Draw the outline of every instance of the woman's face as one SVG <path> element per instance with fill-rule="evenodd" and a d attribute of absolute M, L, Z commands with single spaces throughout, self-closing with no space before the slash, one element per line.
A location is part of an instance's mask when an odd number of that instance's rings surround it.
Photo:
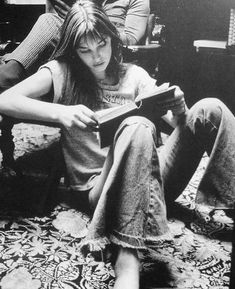
<path fill-rule="evenodd" d="M 89 68 L 95 76 L 97 79 L 101 79 L 105 78 L 105 72 L 108 65 L 110 61 L 112 53 L 111 42 L 111 38 L 108 36 L 104 36 L 104 39 L 91 37 L 87 36 L 89 37 L 82 37 L 79 46 L 76 50 L 76 51 L 78 55 L 81 59 Z"/>

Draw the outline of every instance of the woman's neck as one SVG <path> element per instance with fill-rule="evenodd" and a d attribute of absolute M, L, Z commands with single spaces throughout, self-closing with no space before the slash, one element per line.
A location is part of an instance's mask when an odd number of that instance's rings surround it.
<path fill-rule="evenodd" d="M 117 78 L 116 80 L 115 77 L 111 76 L 109 76 L 105 74 L 104 76 L 103 74 L 103 78 L 101 75 L 98 77 L 97 78 L 98 83 L 103 84 L 109 85 L 113 85 L 117 84 L 118 80 L 117 82 Z"/>

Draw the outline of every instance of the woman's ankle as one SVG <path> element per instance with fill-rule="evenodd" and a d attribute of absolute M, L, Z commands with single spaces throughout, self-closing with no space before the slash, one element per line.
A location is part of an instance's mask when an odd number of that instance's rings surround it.
<path fill-rule="evenodd" d="M 116 261 L 114 269 L 115 270 L 116 278 L 114 289 L 138 289 L 139 287 L 139 259 L 136 250 L 128 248 L 124 248 L 120 247 L 118 252 Z"/>

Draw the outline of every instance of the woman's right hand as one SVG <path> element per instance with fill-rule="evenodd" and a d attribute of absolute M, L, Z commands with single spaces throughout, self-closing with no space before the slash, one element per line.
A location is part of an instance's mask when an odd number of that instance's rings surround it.
<path fill-rule="evenodd" d="M 69 130 L 70 129 L 75 126 L 76 126 L 83 130 L 90 130 L 95 131 L 97 130 L 98 122 L 94 112 L 90 109 L 84 105 L 71 105 L 69 106 L 62 106 L 60 113 L 59 120 L 62 125 Z"/>

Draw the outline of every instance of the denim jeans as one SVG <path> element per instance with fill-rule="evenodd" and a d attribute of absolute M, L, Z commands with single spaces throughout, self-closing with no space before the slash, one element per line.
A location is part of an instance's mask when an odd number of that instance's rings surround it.
<path fill-rule="evenodd" d="M 91 222 L 88 235 L 82 246 L 89 245 L 89 250 L 96 250 L 103 247 L 110 241 L 118 245 L 139 249 L 145 248 L 149 245 L 157 245 L 159 241 L 165 240 L 170 238 L 167 222 L 165 198 L 168 202 L 172 202 L 184 189 L 197 168 L 203 154 L 207 152 L 210 157 L 209 163 L 198 189 L 197 202 L 222 208 L 233 207 L 235 191 L 235 118 L 225 105 L 217 99 L 205 99 L 200 101 L 191 108 L 186 115 L 182 116 L 177 127 L 169 137 L 158 154 L 156 144 L 156 133 L 155 126 L 148 119 L 141 117 L 130 117 L 123 121 L 116 133 L 112 147 L 111 147 L 102 172 L 98 182 L 93 189 L 100 191 L 100 197 Z"/>
<path fill-rule="evenodd" d="M 123 121 L 115 135 L 113 144 L 110 148 L 103 170 L 98 181 L 93 189 L 101 192 L 100 197 L 96 206 L 86 239 L 82 243 L 82 251 L 88 247 L 90 251 L 103 249 L 107 243 L 111 242 L 126 247 L 144 249 L 149 244 L 154 244 L 171 238 L 167 224 L 166 209 L 158 157 L 156 142 L 156 130 L 154 124 L 144 117 L 130 117 Z"/>
<path fill-rule="evenodd" d="M 233 115 L 225 105 L 220 100 L 212 98 L 207 98 L 200 101 L 193 106 L 179 124 L 167 140 L 159 155 L 161 170 L 164 186 L 165 197 L 168 203 L 176 199 L 183 191 L 197 168 L 202 156 L 206 151 L 209 156 L 209 162 L 199 185 L 196 197 L 196 203 L 209 206 L 212 208 L 219 208 L 224 209 L 229 208 L 233 208 L 235 199 L 235 119 Z"/>

